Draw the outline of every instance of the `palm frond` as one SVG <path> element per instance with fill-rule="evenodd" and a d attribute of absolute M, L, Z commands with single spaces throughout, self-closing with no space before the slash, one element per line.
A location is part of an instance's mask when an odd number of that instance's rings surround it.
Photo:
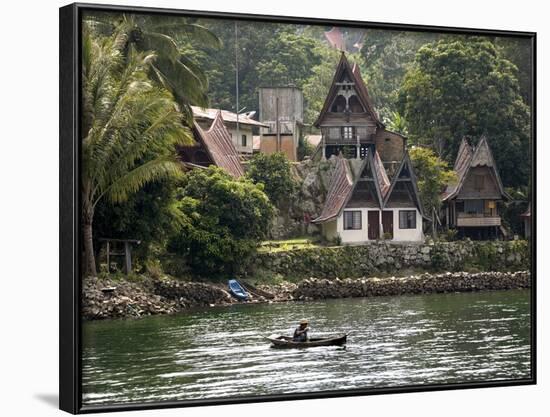
<path fill-rule="evenodd" d="M 108 199 L 114 203 L 118 203 L 126 201 L 130 195 L 136 192 L 148 183 L 159 179 L 171 176 L 180 176 L 182 172 L 180 163 L 173 157 L 165 157 L 155 159 L 139 166 L 130 171 L 112 183 L 103 193 Z"/>

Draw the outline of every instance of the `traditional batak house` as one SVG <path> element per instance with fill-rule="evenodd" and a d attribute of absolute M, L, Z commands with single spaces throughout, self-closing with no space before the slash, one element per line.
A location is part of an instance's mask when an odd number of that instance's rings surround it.
<path fill-rule="evenodd" d="M 323 107 L 314 125 L 321 130 L 322 139 L 321 140 L 322 158 L 329 158 L 340 153 L 349 158 L 364 158 L 367 154 L 367 150 L 377 151 L 386 166 L 396 168 L 403 158 L 406 144 L 406 139 L 403 135 L 387 130 L 378 115 L 374 108 L 366 86 L 361 76 L 358 66 L 350 64 L 343 52 Z"/>
<path fill-rule="evenodd" d="M 498 238 L 507 234 L 501 223 L 500 210 L 503 201 L 511 199 L 505 191 L 499 175 L 497 167 L 486 137 L 482 137 L 475 148 L 471 146 L 466 138 L 462 140 L 454 166 L 454 170 L 457 176 L 457 181 L 447 187 L 442 196 L 443 206 L 443 223 L 449 228 L 457 229 L 460 237 L 467 237 L 478 239 Z"/>
<path fill-rule="evenodd" d="M 337 156 L 336 165 L 321 215 L 312 222 L 322 226 L 322 235 L 329 240 L 340 239 L 342 243 L 361 243 L 381 239 L 393 241 L 423 241 L 423 210 L 418 195 L 416 180 L 408 154 L 406 153 L 391 182 L 385 170 L 378 152 L 369 150 L 362 161 L 349 160 L 341 156 Z"/>
<path fill-rule="evenodd" d="M 178 148 L 178 153 L 181 160 L 187 167 L 192 168 L 206 167 L 211 165 L 215 165 L 222 168 L 235 178 L 238 178 L 244 175 L 244 170 L 239 152 L 236 149 L 232 140 L 231 134 L 224 124 L 222 113 L 219 109 L 214 119 L 209 128 L 203 128 L 199 122 L 194 120 L 193 133 L 196 143 L 190 146 L 183 146 Z"/>
<path fill-rule="evenodd" d="M 393 241 L 423 241 L 423 210 L 412 165 L 406 149 L 406 138 L 399 134 L 386 130 L 373 107 L 367 88 L 362 79 L 357 65 L 351 66 L 343 53 L 321 113 L 315 124 L 322 131 L 321 144 L 322 158 L 327 159 L 336 156 L 336 164 L 322 212 L 313 222 L 321 226 L 323 235 L 329 240 L 340 239 L 342 243 L 361 243 L 381 239 Z M 391 174 L 391 182 L 387 172 Z"/>
<path fill-rule="evenodd" d="M 236 113 L 224 110 L 221 110 L 223 120 L 226 127 L 230 134 L 234 146 L 237 151 L 245 156 L 251 156 L 253 152 L 253 130 L 268 126 L 253 119 L 255 112 L 250 112 L 237 115 Z M 204 129 L 208 129 L 216 117 L 220 110 L 211 108 L 203 108 L 195 106 L 191 106 L 194 119 Z"/>

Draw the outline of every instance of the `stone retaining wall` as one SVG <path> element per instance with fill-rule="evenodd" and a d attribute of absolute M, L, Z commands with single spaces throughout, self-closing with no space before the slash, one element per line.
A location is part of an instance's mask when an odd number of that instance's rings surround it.
<path fill-rule="evenodd" d="M 381 296 L 408 294 L 463 292 L 485 290 L 495 290 L 529 288 L 531 274 L 527 270 L 513 273 L 489 272 L 484 272 L 472 274 L 463 272 L 431 275 L 427 273 L 414 276 L 398 278 L 393 277 L 389 278 L 333 279 L 307 279 L 301 282 L 293 292 L 294 299 L 303 300 L 356 297 Z"/>
<path fill-rule="evenodd" d="M 469 270 L 490 271 L 510 271 L 530 269 L 530 259 L 528 241 L 476 241 L 464 240 L 453 242 L 437 242 L 429 244 L 406 243 L 400 244 L 381 241 L 356 246 L 321 247 L 291 250 L 292 251 L 259 253 L 250 272 L 251 275 L 280 275 L 284 278 L 302 279 L 311 277 L 324 278 L 371 276 L 382 273 L 395 274 L 404 269 L 421 269 L 433 272 L 439 272 Z"/>

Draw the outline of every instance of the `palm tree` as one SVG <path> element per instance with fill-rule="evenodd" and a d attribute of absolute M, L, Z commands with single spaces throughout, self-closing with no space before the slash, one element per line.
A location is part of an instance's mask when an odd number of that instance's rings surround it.
<path fill-rule="evenodd" d="M 86 23 L 95 29 L 108 34 L 118 33 L 121 48 L 126 49 L 132 47 L 141 52 L 150 51 L 155 51 L 156 59 L 149 62 L 149 76 L 173 94 L 189 124 L 192 120 L 192 113 L 189 106 L 194 105 L 207 107 L 208 103 L 207 91 L 208 87 L 207 78 L 201 69 L 188 57 L 180 51 L 180 45 L 186 42 L 217 50 L 221 45 L 221 41 L 208 29 L 198 24 L 189 22 L 187 18 L 150 15 L 122 14 L 106 14 L 102 12 L 86 16 Z"/>
<path fill-rule="evenodd" d="M 82 131 L 82 213 L 85 266 L 85 273 L 95 275 L 96 269 L 92 235 L 92 229 L 95 207 L 100 200 L 105 198 L 115 203 L 122 202 L 148 182 L 171 175 L 180 175 L 181 170 L 174 151 L 175 145 L 192 143 L 191 131 L 183 125 L 183 117 L 171 92 L 152 82 L 148 76 L 150 68 L 157 58 L 157 54 L 150 52 L 140 52 L 125 42 L 126 35 L 119 30 L 110 36 L 96 36 L 85 30 L 82 49 L 83 110 Z"/>

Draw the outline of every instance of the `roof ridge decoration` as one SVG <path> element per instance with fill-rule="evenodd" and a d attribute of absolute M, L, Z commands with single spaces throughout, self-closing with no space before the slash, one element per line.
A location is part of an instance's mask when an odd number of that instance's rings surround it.
<path fill-rule="evenodd" d="M 406 149 L 402 160 L 392 179 L 391 183 L 385 195 L 384 200 L 384 207 L 386 206 L 392 193 L 399 178 L 401 173 L 405 167 L 408 167 L 409 176 L 409 180 L 412 187 L 413 195 L 412 196 L 417 208 L 422 216 L 427 219 L 429 218 L 424 215 L 423 205 L 421 201 L 417 183 L 417 181 L 412 162 L 409 155 L 408 151 Z"/>
<path fill-rule="evenodd" d="M 202 144 L 212 160 L 217 166 L 223 168 L 233 177 L 238 178 L 244 175 L 244 170 L 238 153 L 234 145 L 230 134 L 225 126 L 221 110 L 219 110 L 209 129 L 205 131 L 195 120 L 194 127 Z"/>
<path fill-rule="evenodd" d="M 354 67 L 351 66 L 344 52 L 342 51 L 341 56 L 333 77 L 332 82 L 319 115 L 314 124 L 314 126 L 319 127 L 321 121 L 329 110 L 332 103 L 337 95 L 339 87 L 337 83 L 344 73 L 348 73 L 355 85 L 358 98 L 366 110 L 373 118 L 379 127 L 384 127 L 384 124 L 380 120 L 376 111 L 375 110 L 367 88 L 363 80 L 358 66 L 354 62 Z"/>

